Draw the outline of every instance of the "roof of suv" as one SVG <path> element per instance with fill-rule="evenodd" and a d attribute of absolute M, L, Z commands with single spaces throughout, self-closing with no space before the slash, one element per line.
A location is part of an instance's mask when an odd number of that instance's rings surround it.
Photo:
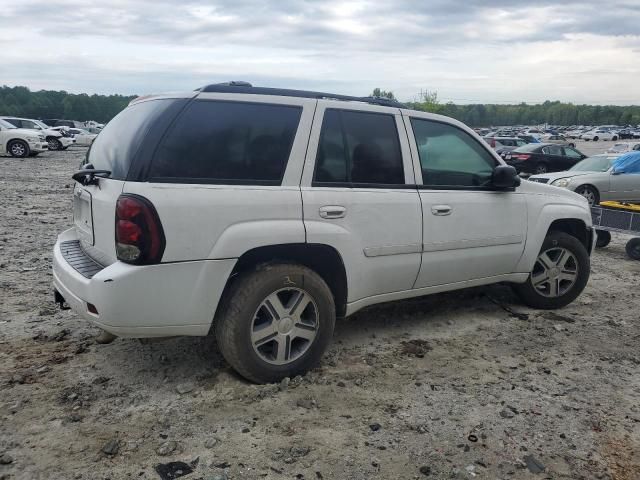
<path fill-rule="evenodd" d="M 250 83 L 241 81 L 232 81 L 228 82 L 207 85 L 195 90 L 201 92 L 230 93 L 282 96 L 305 98 L 326 99 L 363 102 L 376 105 L 401 108 L 408 108 L 407 106 L 398 101 L 386 98 L 369 96 L 365 97 L 359 97 L 328 93 L 290 89 L 286 89 L 262 87 L 254 87 Z"/>

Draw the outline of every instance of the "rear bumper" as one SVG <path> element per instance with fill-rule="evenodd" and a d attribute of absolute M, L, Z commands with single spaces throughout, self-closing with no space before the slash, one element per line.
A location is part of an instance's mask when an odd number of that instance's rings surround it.
<path fill-rule="evenodd" d="M 74 228 L 61 233 L 54 247 L 53 262 L 53 285 L 70 307 L 84 319 L 117 336 L 138 338 L 183 335 L 205 336 L 210 328 L 217 305 L 236 260 L 232 259 L 172 263 L 144 266 L 135 266 L 117 261 L 94 274 L 90 279 L 86 277 L 69 264 L 62 254 L 60 246 L 61 242 L 78 239 Z M 88 304 L 95 306 L 96 314 L 88 311 Z"/>

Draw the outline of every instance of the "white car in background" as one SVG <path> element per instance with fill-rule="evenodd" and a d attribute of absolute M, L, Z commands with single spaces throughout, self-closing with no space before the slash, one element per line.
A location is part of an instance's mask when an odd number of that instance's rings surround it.
<path fill-rule="evenodd" d="M 615 153 L 620 154 L 625 153 L 636 150 L 640 150 L 640 142 L 620 142 L 622 143 L 617 143 L 613 145 L 613 146 L 606 150 L 606 153 Z"/>
<path fill-rule="evenodd" d="M 97 135 L 96 133 L 91 133 L 85 129 L 80 128 L 58 127 L 54 127 L 54 129 L 60 131 L 64 131 L 71 135 L 75 141 L 75 144 L 81 146 L 90 146 L 93 142 Z"/>
<path fill-rule="evenodd" d="M 34 130 L 44 135 L 49 150 L 65 150 L 74 143 L 73 137 L 65 137 L 62 133 L 51 128 L 39 120 L 15 117 L 4 116 L 0 118 L 20 129 Z"/>
<path fill-rule="evenodd" d="M 29 156 L 35 156 L 43 152 L 48 150 L 48 145 L 44 136 L 31 130 L 19 128 L 8 122 L 0 119 L 0 154 L 4 154 L 8 153 L 12 156 L 22 158 Z"/>
<path fill-rule="evenodd" d="M 615 131 L 599 128 L 587 132 L 582 135 L 580 139 L 588 141 L 591 140 L 595 141 L 604 140 L 610 140 L 614 141 L 618 140 L 618 133 Z"/>
<path fill-rule="evenodd" d="M 522 133 L 525 135 L 527 135 L 535 138 L 539 140 L 543 137 L 544 133 L 540 130 L 535 128 L 529 128 Z"/>

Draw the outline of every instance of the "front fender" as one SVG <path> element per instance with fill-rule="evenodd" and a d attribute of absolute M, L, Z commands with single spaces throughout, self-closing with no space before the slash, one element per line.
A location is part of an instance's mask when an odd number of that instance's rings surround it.
<path fill-rule="evenodd" d="M 517 272 L 527 273 L 532 270 L 546 236 L 553 222 L 560 220 L 578 220 L 584 223 L 585 229 L 590 229 L 592 226 L 592 218 L 589 210 L 578 205 L 563 203 L 550 203 L 543 206 L 540 210 L 537 215 L 531 215 L 526 244 L 523 254 L 516 268 Z"/>

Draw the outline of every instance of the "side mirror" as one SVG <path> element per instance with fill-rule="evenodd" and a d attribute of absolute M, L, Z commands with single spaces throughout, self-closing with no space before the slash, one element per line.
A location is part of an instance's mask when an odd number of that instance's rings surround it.
<path fill-rule="evenodd" d="M 493 187 L 507 189 L 511 188 L 515 188 L 521 184 L 521 180 L 518 175 L 517 171 L 513 166 L 507 165 L 498 165 L 493 171 L 491 183 Z"/>

